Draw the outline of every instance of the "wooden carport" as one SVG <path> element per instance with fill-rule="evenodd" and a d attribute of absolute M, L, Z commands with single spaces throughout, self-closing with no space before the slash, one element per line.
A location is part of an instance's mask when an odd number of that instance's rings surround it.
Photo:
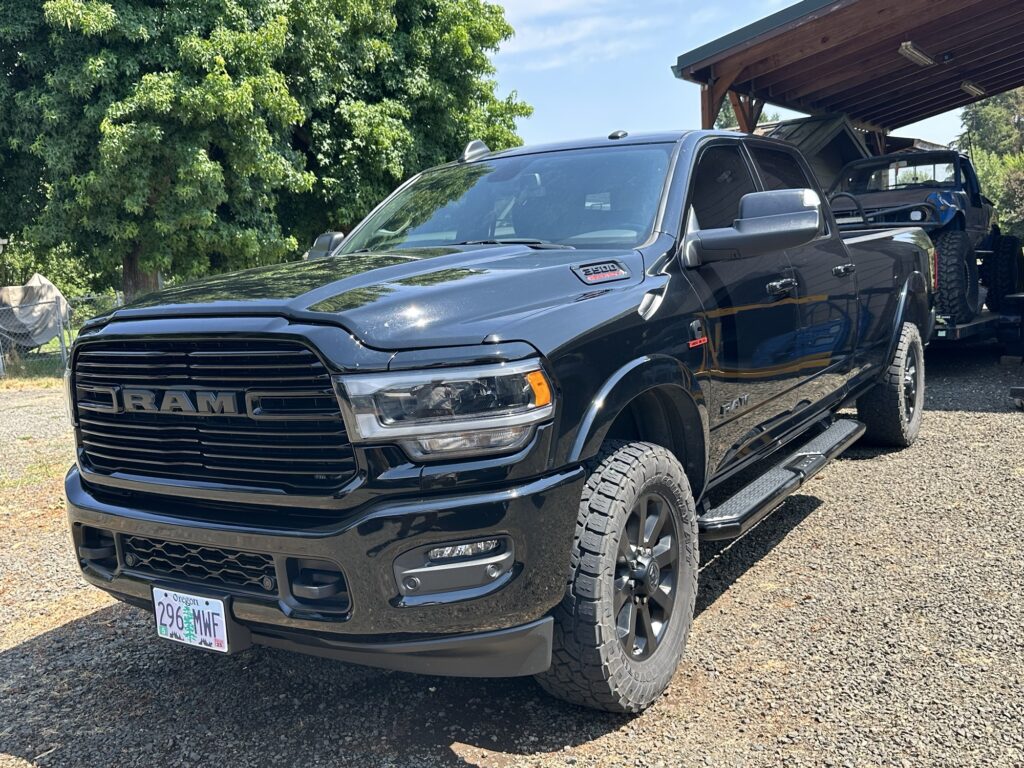
<path fill-rule="evenodd" d="M 1024 85 L 1024 2 L 1020 0 L 805 0 L 681 56 L 672 70 L 678 77 L 701 85 L 702 127 L 711 128 L 725 99 L 730 99 L 741 129 L 750 133 L 757 123 L 765 103 L 812 114 L 844 113 L 857 127 L 874 133 L 881 147 L 889 131 Z"/>

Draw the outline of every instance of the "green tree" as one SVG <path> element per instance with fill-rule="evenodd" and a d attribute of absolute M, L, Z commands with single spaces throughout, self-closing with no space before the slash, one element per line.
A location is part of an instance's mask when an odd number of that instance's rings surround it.
<path fill-rule="evenodd" d="M 714 126 L 717 129 L 722 130 L 738 128 L 738 121 L 730 101 L 726 99 L 719 111 Z M 777 122 L 781 119 L 779 113 L 769 111 L 762 113 L 758 124 L 763 124 Z"/>
<path fill-rule="evenodd" d="M 531 112 L 514 94 L 499 100 L 488 54 L 512 34 L 500 8 L 481 0 L 203 0 L 48 0 L 42 3 L 0 0 L 0 171 L 6 195 L 0 205 L 0 229 L 21 233 L 36 248 L 70 247 L 110 284 L 120 280 L 128 297 L 155 287 L 158 272 L 180 278 L 283 260 L 325 228 L 348 228 L 402 179 L 426 165 L 452 158 L 469 138 L 480 137 L 498 149 L 518 143 L 514 120 Z"/>
<path fill-rule="evenodd" d="M 1017 89 L 976 103 L 964 108 L 961 116 L 963 131 L 958 140 L 959 147 L 969 151 L 978 174 L 982 190 L 995 204 L 998 221 L 1004 232 L 1024 238 L 1024 89 Z"/>
<path fill-rule="evenodd" d="M 962 110 L 961 119 L 963 131 L 958 138 L 957 145 L 973 153 L 980 150 L 1002 156 L 1024 152 L 1024 87 L 988 98 L 967 106 Z"/>
<path fill-rule="evenodd" d="M 336 0 L 299 0 L 307 27 L 300 35 L 307 45 L 315 40 L 318 49 L 292 48 L 289 69 L 307 74 L 295 80 L 294 90 L 311 115 L 297 135 L 317 178 L 311 191 L 289 197 L 288 205 L 304 214 L 289 216 L 307 228 L 297 232 L 304 243 L 327 228 L 350 230 L 373 205 L 389 193 L 400 180 L 425 167 L 454 159 L 470 139 L 481 138 L 494 150 L 521 144 L 515 130 L 515 118 L 528 116 L 533 110 L 513 95 L 498 99 L 489 54 L 513 34 L 500 7 L 478 0 L 402 0 L 392 3 L 342 3 L 345 13 L 331 12 L 340 6 Z"/>
<path fill-rule="evenodd" d="M 193 610 L 189 605 L 182 608 L 183 632 L 185 639 L 190 642 L 194 642 L 198 636 L 196 629 L 195 618 Z"/>

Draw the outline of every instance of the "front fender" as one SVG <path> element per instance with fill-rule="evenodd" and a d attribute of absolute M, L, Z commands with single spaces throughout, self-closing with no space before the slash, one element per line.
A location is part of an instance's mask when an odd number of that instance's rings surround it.
<path fill-rule="evenodd" d="M 678 359 L 665 355 L 647 355 L 635 359 L 615 371 L 600 387 L 586 411 L 570 450 L 568 461 L 574 463 L 585 461 L 597 454 L 611 426 L 626 406 L 637 397 L 647 391 L 660 388 L 669 388 L 675 390 L 686 399 L 684 407 L 693 409 L 689 423 L 695 416 L 699 421 L 701 444 L 706 447 L 709 423 L 703 391 L 693 374 Z M 694 425 L 687 423 L 687 429 L 693 429 Z"/>

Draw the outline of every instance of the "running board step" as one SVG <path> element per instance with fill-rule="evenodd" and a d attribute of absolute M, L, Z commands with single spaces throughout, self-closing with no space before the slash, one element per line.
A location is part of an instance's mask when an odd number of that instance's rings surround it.
<path fill-rule="evenodd" d="M 701 538 L 708 540 L 730 539 L 743 535 L 772 511 L 789 495 L 798 489 L 825 466 L 831 460 L 840 454 L 864 434 L 866 428 L 863 423 L 850 419 L 838 419 L 827 429 L 717 507 L 711 509 L 697 519 Z"/>

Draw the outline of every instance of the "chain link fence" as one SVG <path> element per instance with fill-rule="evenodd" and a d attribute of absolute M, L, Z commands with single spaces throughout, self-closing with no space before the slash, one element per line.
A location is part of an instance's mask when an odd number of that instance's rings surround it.
<path fill-rule="evenodd" d="M 82 325 L 89 319 L 121 305 L 121 295 L 108 294 L 83 296 L 68 300 L 66 305 L 60 301 L 50 301 L 14 306 L 0 306 L 0 378 L 47 378 L 61 375 L 67 362 L 69 349 Z"/>

